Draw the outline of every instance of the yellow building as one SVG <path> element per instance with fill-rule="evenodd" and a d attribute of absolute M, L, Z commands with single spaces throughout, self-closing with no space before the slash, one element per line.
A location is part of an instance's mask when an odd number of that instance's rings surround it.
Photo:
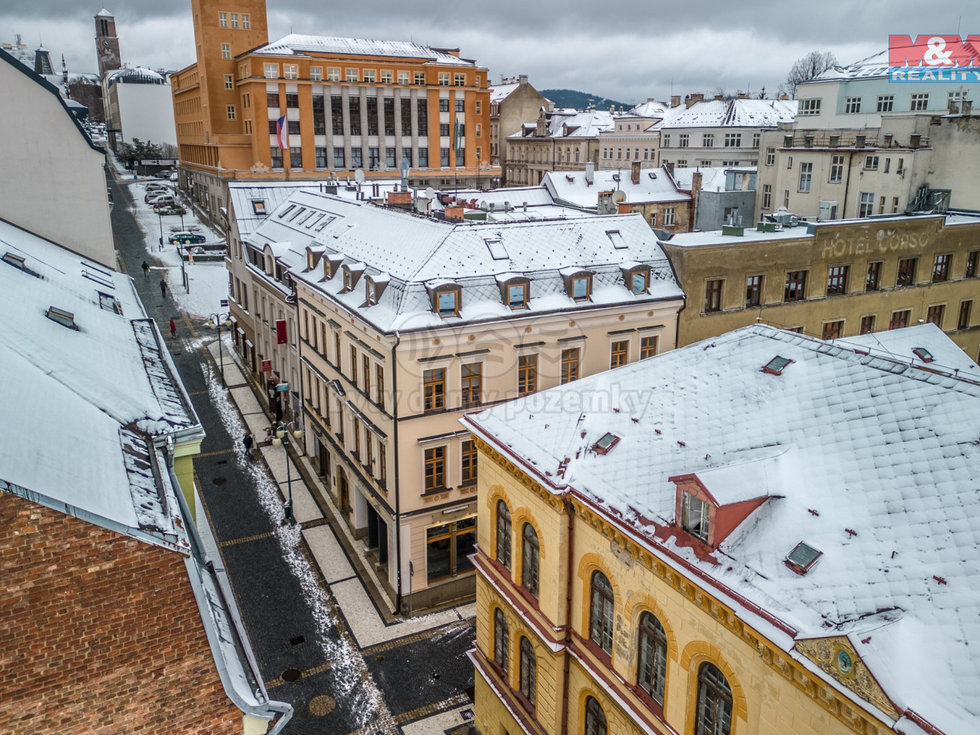
<path fill-rule="evenodd" d="M 889 353 L 875 348 L 873 339 L 849 349 L 761 324 L 464 417 L 479 450 L 477 604 L 475 726 L 484 735 L 523 733 L 736 735 L 932 733 L 974 733 L 980 725 L 979 670 L 971 650 L 978 608 L 976 548 L 971 524 L 929 526 L 929 519 L 974 518 L 980 505 L 973 490 L 980 479 L 976 434 L 980 397 L 977 367 L 931 324 L 894 332 Z M 929 344 L 930 366 L 910 350 Z M 908 355 L 895 356 L 901 336 Z M 548 410 L 574 401 L 575 410 Z"/>
<path fill-rule="evenodd" d="M 183 187 L 191 192 L 195 203 L 223 227 L 226 223 L 228 181 L 254 178 L 322 180 L 332 174 L 343 179 L 362 169 L 369 176 L 396 176 L 407 159 L 411 185 L 422 187 L 454 182 L 467 188 L 485 185 L 501 171 L 490 167 L 489 91 L 487 70 L 460 56 L 458 49 L 437 49 L 406 41 L 387 41 L 292 34 L 269 44 L 264 0 L 240 0 L 234 7 L 211 0 L 192 0 L 197 62 L 171 76 Z"/>
<path fill-rule="evenodd" d="M 980 296 L 980 218 L 964 215 L 922 215 L 825 222 L 782 228 L 729 228 L 723 231 L 681 234 L 661 243 L 687 296 L 687 305 L 679 320 L 678 344 L 683 346 L 759 321 L 826 339 L 853 336 L 927 322 L 935 323 L 975 360 L 980 352 L 980 318 L 974 303 Z"/>

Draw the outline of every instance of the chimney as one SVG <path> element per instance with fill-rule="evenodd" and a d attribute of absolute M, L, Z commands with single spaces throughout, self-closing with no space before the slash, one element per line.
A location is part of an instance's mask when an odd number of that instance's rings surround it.
<path fill-rule="evenodd" d="M 673 108 L 679 107 L 681 103 L 681 99 L 680 95 L 672 95 L 670 98 L 670 107 Z"/>
<path fill-rule="evenodd" d="M 716 94 L 714 95 L 714 99 L 715 101 L 719 101 L 723 100 L 723 94 Z"/>
<path fill-rule="evenodd" d="M 594 162 L 590 160 L 586 162 L 585 171 L 585 179 L 588 186 L 592 185 L 594 181 L 594 174 L 595 166 Z"/>
<path fill-rule="evenodd" d="M 747 99 L 747 94 L 743 92 L 738 92 L 737 94 L 737 98 L 740 99 Z"/>
<path fill-rule="evenodd" d="M 518 76 L 518 81 L 519 85 L 526 85 L 528 82 L 528 75 L 524 74 Z"/>
<path fill-rule="evenodd" d="M 674 162 L 665 162 L 662 167 L 667 171 L 669 175 L 673 178 L 674 168 Z"/>
<path fill-rule="evenodd" d="M 696 103 L 704 100 L 704 95 L 701 93 L 691 93 L 685 98 L 685 102 L 686 108 L 690 108 L 692 106 Z"/>
<path fill-rule="evenodd" d="M 689 231 L 695 231 L 696 216 L 699 199 L 699 195 L 702 185 L 702 173 L 699 171 L 695 171 L 692 176 L 691 197 L 691 201 L 689 215 Z"/>
<path fill-rule="evenodd" d="M 639 160 L 631 162 L 631 180 L 634 185 L 639 185 L 640 180 L 641 162 Z"/>

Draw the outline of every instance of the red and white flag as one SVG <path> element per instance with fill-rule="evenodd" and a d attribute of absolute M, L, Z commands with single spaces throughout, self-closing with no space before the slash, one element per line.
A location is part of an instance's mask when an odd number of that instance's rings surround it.
<path fill-rule="evenodd" d="M 277 121 L 277 138 L 280 149 L 284 151 L 288 150 L 288 125 L 286 115 L 282 115 Z"/>

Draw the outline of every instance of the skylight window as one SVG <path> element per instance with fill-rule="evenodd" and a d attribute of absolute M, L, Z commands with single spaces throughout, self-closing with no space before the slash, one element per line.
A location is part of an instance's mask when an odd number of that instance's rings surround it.
<path fill-rule="evenodd" d="M 606 234 L 609 238 L 614 248 L 619 249 L 626 249 L 628 246 L 619 230 L 613 230 L 611 231 L 606 231 Z"/>
<path fill-rule="evenodd" d="M 494 260 L 509 260 L 509 255 L 500 239 L 492 239 L 486 238 L 485 242 L 489 250 L 491 255 Z"/>
<path fill-rule="evenodd" d="M 257 215 L 266 215 L 266 203 L 264 199 L 259 199 L 257 200 L 251 200 L 252 207 L 253 209 L 253 213 Z"/>
<path fill-rule="evenodd" d="M 117 314 L 122 314 L 122 310 L 121 306 L 114 296 L 98 291 L 100 306 L 103 310 L 110 311 Z"/>
<path fill-rule="evenodd" d="M 40 278 L 40 274 L 27 267 L 25 258 L 19 255 L 9 251 L 6 251 L 2 257 L 2 261 L 26 273 L 35 277 Z"/>
<path fill-rule="evenodd" d="M 802 575 L 807 573 L 815 564 L 823 553 L 803 542 L 799 542 L 787 556 L 784 561 L 787 566 L 796 573 Z"/>
<path fill-rule="evenodd" d="M 779 356 L 776 356 L 769 361 L 762 369 L 763 372 L 780 376 L 785 368 L 794 361 L 791 359 Z"/>
<path fill-rule="evenodd" d="M 595 451 L 599 454 L 604 455 L 609 453 L 616 445 L 620 441 L 620 437 L 610 432 L 607 432 L 598 440 L 594 446 Z"/>
<path fill-rule="evenodd" d="M 300 207 L 289 219 L 289 221 L 293 221 L 307 209 L 304 207 Z"/>
<path fill-rule="evenodd" d="M 78 328 L 74 320 L 74 313 L 60 309 L 54 306 L 50 306 L 46 314 L 48 318 L 68 328 L 77 330 Z"/>
<path fill-rule="evenodd" d="M 935 360 L 934 356 L 924 347 L 915 347 L 912 351 L 918 358 L 927 363 L 931 362 Z"/>
<path fill-rule="evenodd" d="M 280 213 L 280 219 L 284 219 L 296 206 L 295 204 L 290 204 L 287 208 Z"/>

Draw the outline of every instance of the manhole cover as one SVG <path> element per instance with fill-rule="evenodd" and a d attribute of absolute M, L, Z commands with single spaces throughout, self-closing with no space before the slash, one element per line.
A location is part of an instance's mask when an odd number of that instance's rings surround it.
<path fill-rule="evenodd" d="M 282 672 L 281 679 L 286 682 L 293 682 L 297 680 L 301 677 L 301 673 L 298 669 L 294 668 L 290 668 Z"/>
<path fill-rule="evenodd" d="M 212 479 L 212 483 L 217 486 L 220 486 L 226 483 L 226 478 L 224 477 L 216 477 Z"/>
<path fill-rule="evenodd" d="M 335 701 L 330 695 L 318 695 L 311 700 L 309 704 L 309 710 L 312 715 L 322 717 L 332 712 L 336 705 Z"/>

